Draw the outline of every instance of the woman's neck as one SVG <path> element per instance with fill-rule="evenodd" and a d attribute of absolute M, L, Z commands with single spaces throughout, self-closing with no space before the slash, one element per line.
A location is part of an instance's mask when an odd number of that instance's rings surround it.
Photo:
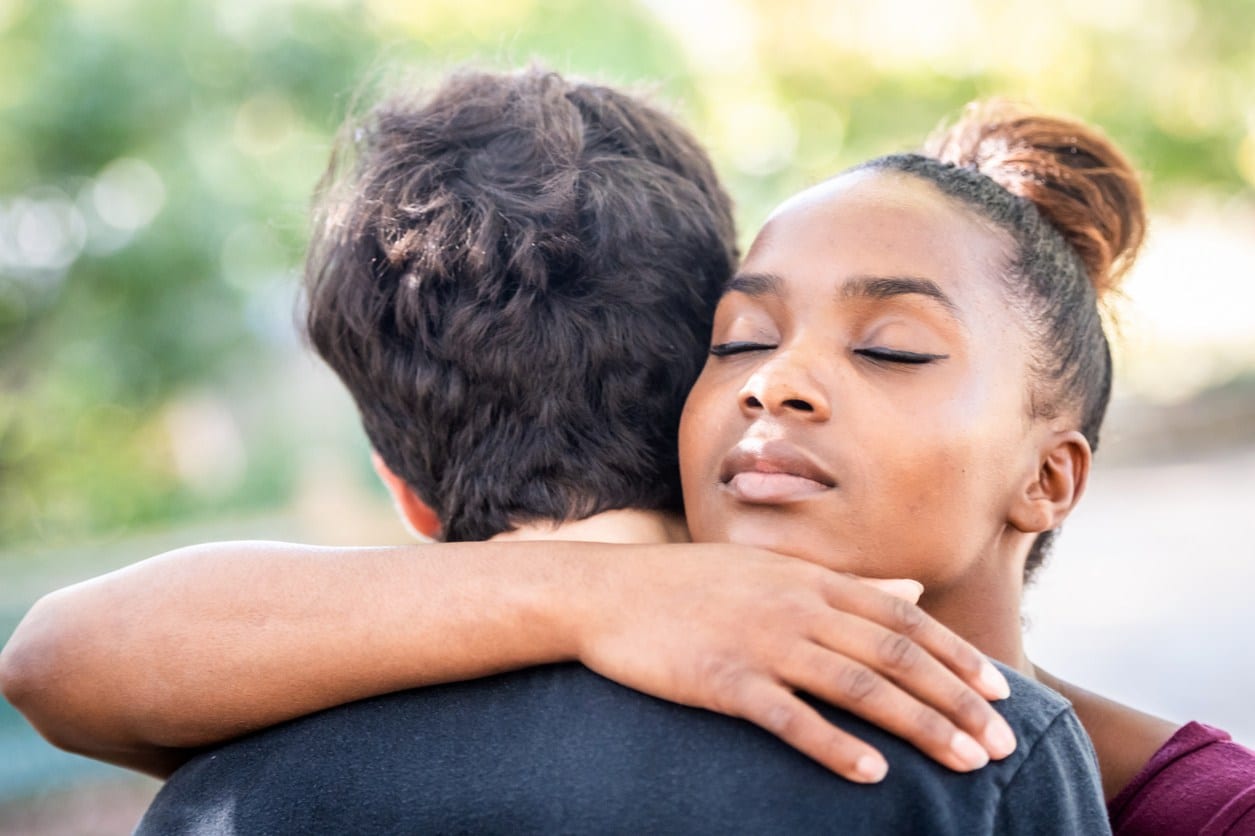
<path fill-rule="evenodd" d="M 1023 557 L 1016 557 L 1022 550 L 1004 542 L 962 578 L 944 588 L 932 589 L 926 587 L 919 603 L 924 610 L 986 654 L 1030 678 L 1034 677 L 1033 667 L 1025 655 L 1023 645 L 1021 607 L 1023 588 Z"/>

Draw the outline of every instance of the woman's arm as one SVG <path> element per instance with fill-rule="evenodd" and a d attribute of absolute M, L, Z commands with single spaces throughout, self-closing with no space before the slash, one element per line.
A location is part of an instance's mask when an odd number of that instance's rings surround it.
<path fill-rule="evenodd" d="M 1094 746 L 1100 766 L 1104 795 L 1108 803 L 1115 798 L 1181 726 L 1116 702 L 1062 680 L 1035 666 L 1034 670 L 1037 680 L 1057 691 L 1069 700 Z"/>
<path fill-rule="evenodd" d="M 976 768 L 985 754 L 971 751 L 973 737 L 999 757 L 1014 747 L 1003 722 L 982 697 L 999 698 L 1006 684 L 983 656 L 910 603 L 860 581 L 795 559 L 743 547 L 702 545 L 630 546 L 583 543 L 461 543 L 346 550 L 249 541 L 180 549 L 50 594 L 35 604 L 0 655 L 0 683 L 6 696 L 54 745 L 162 777 L 197 749 L 298 716 L 368 696 L 545 663 L 576 660 L 623 684 L 663 698 L 748 718 L 846 777 L 867 780 L 883 769 L 879 753 L 828 724 L 792 693 L 800 689 L 848 709 L 904 737 L 936 759 L 956 769 Z"/>
<path fill-rule="evenodd" d="M 168 774 L 177 751 L 195 749 L 327 707 L 404 688 L 469 678 L 574 656 L 572 650 L 553 643 L 567 638 L 549 622 L 542 597 L 559 560 L 534 548 L 495 549 L 494 544 L 418 546 L 377 549 L 330 549 L 265 542 L 236 542 L 179 549 L 47 595 L 24 618 L 0 657 L 0 678 L 7 696 L 55 746 L 159 775 Z"/>

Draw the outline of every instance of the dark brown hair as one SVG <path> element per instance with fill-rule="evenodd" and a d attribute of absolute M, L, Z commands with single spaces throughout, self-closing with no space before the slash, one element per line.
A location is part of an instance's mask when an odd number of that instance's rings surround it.
<path fill-rule="evenodd" d="M 1004 101 L 970 105 L 956 124 L 933 135 L 922 154 L 891 155 L 858 167 L 899 171 L 924 178 L 998 226 L 1012 237 L 1013 250 L 1006 274 L 1009 293 L 1041 348 L 1031 372 L 1030 400 L 1035 418 L 1075 413 L 1081 431 L 1095 451 L 1112 389 L 1112 360 L 1098 305 L 1100 298 L 1115 289 L 1140 249 L 1146 226 L 1144 199 L 1136 171 L 1126 157 L 1096 128 L 1068 118 L 1046 115 Z M 1053 539 L 1054 531 L 1039 534 L 1027 559 L 1026 578 L 1042 563 Z"/>
<path fill-rule="evenodd" d="M 306 270 L 309 338 L 355 397 L 368 438 L 387 465 L 439 514 L 445 540 L 481 540 L 526 521 L 576 519 L 614 508 L 681 509 L 675 438 L 681 406 L 705 359 L 714 304 L 736 260 L 731 205 L 700 145 L 676 121 L 642 101 L 603 86 L 570 81 L 540 68 L 509 74 L 462 72 L 449 77 L 433 95 L 393 97 L 350 126 L 321 186 Z"/>

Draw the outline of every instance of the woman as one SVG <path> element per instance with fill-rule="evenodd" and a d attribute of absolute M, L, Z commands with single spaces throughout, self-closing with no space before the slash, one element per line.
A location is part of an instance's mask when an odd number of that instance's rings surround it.
<path fill-rule="evenodd" d="M 970 110 L 961 123 L 929 144 L 929 154 L 876 159 L 787 201 L 767 222 L 717 310 L 710 361 L 690 394 L 680 432 L 687 519 L 695 539 L 747 543 L 805 556 L 811 544 L 841 542 L 858 555 L 897 555 L 901 563 L 847 561 L 844 571 L 916 578 L 926 587 L 921 606 L 986 652 L 1070 698 L 1097 748 L 1115 832 L 1236 832 L 1255 827 L 1255 755 L 1200 723 L 1177 726 L 1099 697 L 1039 670 L 1024 654 L 1019 613 L 1023 583 L 1039 566 L 1053 534 L 1083 493 L 1111 388 L 1111 361 L 1096 302 L 1114 287 L 1137 252 L 1145 225 L 1135 171 L 1107 141 L 1083 125 L 992 107 Z"/>
<path fill-rule="evenodd" d="M 1117 832 L 1135 832 L 1143 820 L 1184 830 L 1252 815 L 1255 762 L 1249 752 L 1194 724 L 1183 729 L 1093 696 L 1037 670 L 1022 653 L 1018 603 L 1025 575 L 1039 565 L 1050 536 L 1081 497 L 1110 389 L 1111 365 L 1096 304 L 1136 254 L 1145 221 L 1134 170 L 1106 140 L 1079 123 L 1011 112 L 973 111 L 924 155 L 881 158 L 797 196 L 777 211 L 758 238 L 717 312 L 712 356 L 689 401 L 682 427 L 681 450 L 689 524 L 696 539 L 754 544 L 826 563 L 824 544 L 840 543 L 854 558 L 833 567 L 870 576 L 918 578 L 924 585 L 923 607 L 988 654 L 1059 689 L 1072 700 L 1095 743 Z M 1186 807 L 1162 785 L 1196 784 L 1218 764 L 1231 776 L 1209 807 Z M 896 554 L 892 566 L 870 558 Z"/>

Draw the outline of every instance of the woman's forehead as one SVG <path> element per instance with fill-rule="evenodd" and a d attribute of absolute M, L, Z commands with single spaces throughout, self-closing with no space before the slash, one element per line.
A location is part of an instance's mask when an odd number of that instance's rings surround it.
<path fill-rule="evenodd" d="M 809 273 L 811 266 L 829 273 L 850 271 L 858 274 L 937 273 L 943 275 L 964 275 L 1003 262 L 1009 239 L 981 220 L 971 209 L 948 197 L 927 180 L 899 172 L 860 170 L 841 175 L 794 196 L 773 212 L 745 258 L 746 269 L 775 264 L 770 273 Z"/>

